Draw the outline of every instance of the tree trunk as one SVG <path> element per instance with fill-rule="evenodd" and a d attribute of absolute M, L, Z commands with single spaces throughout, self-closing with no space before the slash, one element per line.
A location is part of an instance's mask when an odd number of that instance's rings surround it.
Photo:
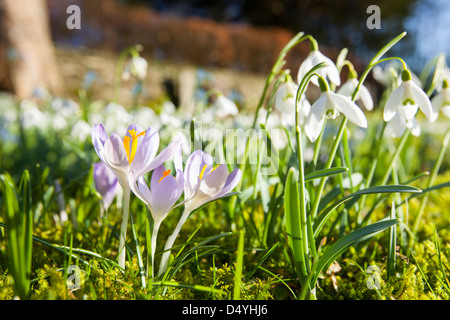
<path fill-rule="evenodd" d="M 49 26 L 48 9 L 45 0 L 0 0 L 0 88 L 12 92 L 19 100 L 29 97 L 37 86 L 42 86 L 52 93 L 57 94 L 62 92 L 63 87 L 58 68 Z"/>

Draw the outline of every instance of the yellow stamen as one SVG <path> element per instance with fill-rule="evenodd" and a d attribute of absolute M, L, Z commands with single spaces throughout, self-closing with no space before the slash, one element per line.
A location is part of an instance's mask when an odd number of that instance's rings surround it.
<path fill-rule="evenodd" d="M 170 174 L 171 170 L 169 169 L 165 171 L 163 171 L 163 176 L 159 179 L 159 183 L 166 177 Z"/>
<path fill-rule="evenodd" d="M 202 169 L 199 175 L 199 178 L 202 179 L 206 169 L 207 165 L 205 164 Z"/>
<path fill-rule="evenodd" d="M 135 154 L 137 150 L 138 137 L 143 136 L 145 135 L 145 131 L 143 131 L 139 134 L 136 135 L 136 131 L 137 130 L 133 129 L 128 131 L 131 136 L 125 136 L 124 139 L 124 145 L 125 149 L 128 159 L 129 165 L 133 161 Z M 131 146 L 130 144 L 131 141 Z"/>

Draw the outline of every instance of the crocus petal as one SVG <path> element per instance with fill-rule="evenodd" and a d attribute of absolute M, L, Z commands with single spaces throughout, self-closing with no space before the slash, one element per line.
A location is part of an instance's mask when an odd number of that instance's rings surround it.
<path fill-rule="evenodd" d="M 108 135 L 105 130 L 103 124 L 95 124 L 92 129 L 92 142 L 95 150 L 100 159 L 104 162 L 103 152 L 104 148 L 104 145 L 109 138 Z"/>
<path fill-rule="evenodd" d="M 429 99 L 425 92 L 419 87 L 417 85 L 413 84 L 411 87 L 412 94 L 414 95 L 415 102 L 417 103 L 419 107 L 425 115 L 430 121 L 433 117 L 433 111 L 430 100 Z"/>
<path fill-rule="evenodd" d="M 168 146 L 159 153 L 150 163 L 145 169 L 145 172 L 148 172 L 154 169 L 168 160 L 174 153 L 177 149 L 181 143 L 181 136 L 177 136 L 175 139 L 170 142 Z"/>
<path fill-rule="evenodd" d="M 216 168 L 205 176 L 202 182 L 200 187 L 200 191 L 212 197 L 216 195 L 222 188 L 225 185 L 228 174 L 227 164 L 221 164 Z"/>
<path fill-rule="evenodd" d="M 155 189 L 152 189 L 152 215 L 154 219 L 160 221 L 166 217 L 169 212 L 180 196 L 176 179 L 172 176 L 167 176 L 159 182 Z"/>
<path fill-rule="evenodd" d="M 324 121 L 325 109 L 327 103 L 327 99 L 328 99 L 326 94 L 322 94 L 320 98 L 313 104 L 310 111 L 305 123 L 305 132 L 309 139 L 313 142 L 318 138 L 322 129 Z"/>
<path fill-rule="evenodd" d="M 164 174 L 163 174 L 166 170 L 165 166 L 163 165 L 161 165 L 152 171 L 152 174 L 150 182 L 150 186 L 151 190 L 155 190 L 160 181 L 160 180 L 164 178 Z"/>
<path fill-rule="evenodd" d="M 227 179 L 223 187 L 213 198 L 217 199 L 226 195 L 227 194 L 236 187 L 240 180 L 242 176 L 242 174 L 241 170 L 237 168 L 232 172 L 228 175 Z"/>
<path fill-rule="evenodd" d="M 185 196 L 188 197 L 193 193 L 198 186 L 199 176 L 205 164 L 207 166 L 206 170 L 212 166 L 213 162 L 212 157 L 208 154 L 200 150 L 195 150 L 189 157 L 186 162 L 185 172 L 184 172 L 186 183 Z"/>
<path fill-rule="evenodd" d="M 398 107 L 402 102 L 403 97 L 404 89 L 403 85 L 401 85 L 395 89 L 389 97 L 386 103 L 383 114 L 383 117 L 386 122 L 391 120 L 397 112 Z"/>
<path fill-rule="evenodd" d="M 347 97 L 331 92 L 327 92 L 332 100 L 339 106 L 340 110 L 350 121 L 359 126 L 365 128 L 367 127 L 367 121 L 365 116 L 361 109 L 351 100 Z"/>
<path fill-rule="evenodd" d="M 142 175 L 152 170 L 152 168 L 148 169 L 150 165 L 154 159 L 158 149 L 160 140 L 158 132 L 152 128 L 149 127 L 146 131 L 145 135 L 142 138 L 139 142 L 133 161 L 131 164 L 130 169 L 136 171 L 136 176 Z M 137 138 L 141 139 L 141 137 Z"/>
<path fill-rule="evenodd" d="M 105 211 L 110 206 L 117 192 L 117 186 L 118 182 L 116 177 L 113 171 L 107 166 L 103 162 L 99 162 L 94 164 L 93 176 L 96 190 L 101 194 Z"/>

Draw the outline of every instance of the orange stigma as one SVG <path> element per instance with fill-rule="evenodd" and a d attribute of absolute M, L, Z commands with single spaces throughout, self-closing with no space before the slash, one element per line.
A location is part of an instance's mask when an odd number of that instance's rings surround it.
<path fill-rule="evenodd" d="M 130 135 L 130 136 L 125 135 L 123 142 L 124 146 L 128 159 L 129 164 L 131 164 L 134 158 L 135 154 L 137 150 L 138 137 L 143 136 L 145 135 L 145 131 L 143 131 L 139 134 L 136 134 L 136 131 L 137 130 L 133 129 L 128 131 Z"/>

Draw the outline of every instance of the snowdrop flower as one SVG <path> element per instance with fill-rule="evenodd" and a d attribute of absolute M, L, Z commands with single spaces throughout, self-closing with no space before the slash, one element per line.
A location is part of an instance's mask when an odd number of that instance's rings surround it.
<path fill-rule="evenodd" d="M 322 129 L 325 118 L 330 119 L 335 119 L 342 113 L 353 123 L 361 127 L 366 128 L 367 126 L 367 121 L 365 115 L 357 105 L 348 97 L 330 91 L 328 85 L 323 77 L 319 77 L 319 83 L 321 91 L 322 92 L 320 98 L 312 105 L 311 110 L 306 120 L 305 127 L 305 132 L 309 139 L 313 142 L 318 138 Z"/>
<path fill-rule="evenodd" d="M 341 84 L 339 72 L 336 66 L 333 61 L 321 53 L 318 48 L 317 42 L 311 40 L 311 50 L 308 56 L 303 62 L 298 70 L 297 81 L 300 84 L 306 73 L 319 63 L 325 62 L 326 66 L 315 71 L 323 78 L 328 78 L 328 80 L 337 86 Z M 318 80 L 315 77 L 310 81 L 317 86 L 319 86 Z"/>
<path fill-rule="evenodd" d="M 445 79 L 442 83 L 442 90 L 431 99 L 431 102 L 433 110 L 433 116 L 431 120 L 432 122 L 436 120 L 439 114 L 439 112 L 442 108 L 442 111 L 445 116 L 450 118 L 450 90 L 448 86 L 448 81 Z"/>
<path fill-rule="evenodd" d="M 49 120 L 43 112 L 41 112 L 37 104 L 30 100 L 22 100 L 20 103 L 20 107 L 21 123 L 24 129 L 37 128 L 42 130 L 46 128 Z"/>
<path fill-rule="evenodd" d="M 415 136 L 419 136 L 421 131 L 420 127 L 417 121 L 414 116 L 409 118 L 405 118 L 401 113 L 396 113 L 393 117 L 387 124 L 385 130 L 387 135 L 393 138 L 401 137 L 407 128 L 411 130 L 411 134 Z M 417 111 L 417 106 L 415 110 Z"/>
<path fill-rule="evenodd" d="M 170 174 L 171 170 L 166 170 L 165 165 L 160 165 L 153 171 L 149 188 L 142 176 L 137 181 L 137 186 L 134 182 L 132 185 L 132 189 L 135 195 L 145 203 L 149 209 L 154 221 L 151 243 L 152 273 L 153 274 L 157 235 L 161 224 L 168 214 L 175 206 L 175 204 L 183 192 L 184 186 L 184 178 L 181 170 L 177 170 L 176 178 Z"/>
<path fill-rule="evenodd" d="M 128 80 L 132 77 L 130 76 L 134 76 L 139 80 L 144 80 L 146 76 L 147 72 L 148 65 L 147 60 L 139 56 L 134 56 L 126 66 L 122 74 L 122 78 L 124 81 Z"/>
<path fill-rule="evenodd" d="M 94 167 L 93 174 L 94 179 L 95 187 L 102 197 L 102 206 L 105 211 L 108 209 L 117 193 L 117 186 L 118 182 L 116 177 L 113 171 L 107 166 L 102 162 L 94 163 Z"/>
<path fill-rule="evenodd" d="M 383 114 L 384 120 L 388 123 L 398 112 L 404 120 L 409 120 L 413 119 L 419 107 L 430 121 L 433 117 L 433 111 L 430 100 L 423 90 L 412 81 L 411 74 L 407 69 L 402 71 L 402 82 L 392 93 L 389 97 L 386 103 Z"/>
<path fill-rule="evenodd" d="M 356 73 L 353 71 L 351 71 L 346 82 L 338 89 L 336 93 L 349 97 L 352 96 L 359 82 L 357 79 Z M 362 84 L 361 84 L 358 92 L 354 100 L 362 99 L 361 100 L 366 110 L 371 111 L 373 108 L 373 100 L 371 95 L 368 89 Z"/>
<path fill-rule="evenodd" d="M 274 106 L 278 110 L 282 113 L 282 118 L 281 120 L 284 126 L 290 126 L 295 125 L 295 117 L 293 116 L 295 113 L 295 104 L 298 87 L 291 79 L 289 79 L 280 85 L 275 95 Z M 302 126 L 310 111 L 311 106 L 308 100 L 303 95 L 300 100 L 298 105 L 299 109 L 299 122 Z"/>
<path fill-rule="evenodd" d="M 222 94 L 219 93 L 216 100 L 213 105 L 214 112 L 216 117 L 222 120 L 228 117 L 237 115 L 240 112 L 234 102 L 226 97 Z"/>

